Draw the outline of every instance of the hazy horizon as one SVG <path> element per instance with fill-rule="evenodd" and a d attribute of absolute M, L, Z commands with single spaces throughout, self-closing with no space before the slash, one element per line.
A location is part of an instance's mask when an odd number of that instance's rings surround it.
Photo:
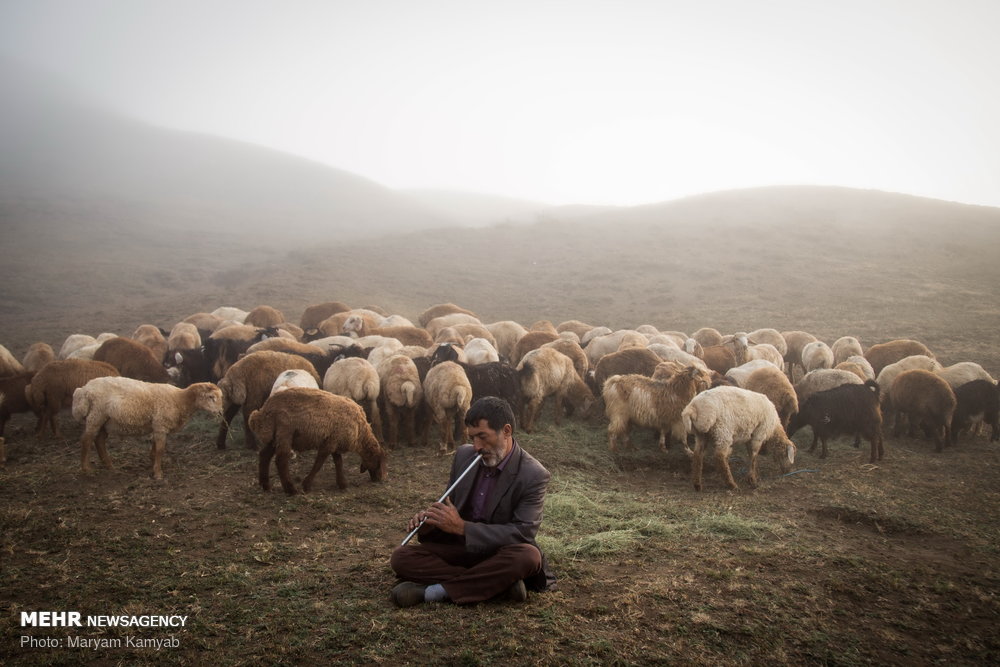
<path fill-rule="evenodd" d="M 881 190 L 972 204 L 1000 207 L 1000 130 L 994 125 L 1000 106 L 992 65 L 1000 60 L 1000 46 L 990 33 L 1000 18 L 1000 4 L 968 0 L 944 5 L 929 2 L 827 3 L 779 1 L 756 7 L 730 0 L 689 5 L 669 2 L 575 3 L 570 11 L 552 2 L 509 3 L 499 7 L 452 2 L 214 2 L 8 1 L 0 9 L 0 53 L 61 77 L 111 109 L 159 126 L 219 136 L 302 156 L 399 190 L 440 190 L 488 194 L 555 205 L 641 205 L 723 190 L 773 185 L 825 185 Z"/>

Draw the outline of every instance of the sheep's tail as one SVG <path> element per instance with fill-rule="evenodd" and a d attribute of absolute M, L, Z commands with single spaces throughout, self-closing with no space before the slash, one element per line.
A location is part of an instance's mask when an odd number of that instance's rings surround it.
<path fill-rule="evenodd" d="M 90 410 L 90 398 L 88 393 L 83 391 L 84 387 L 79 387 L 73 392 L 72 409 L 72 415 L 75 420 L 80 421 L 85 420 Z"/>
<path fill-rule="evenodd" d="M 416 404 L 416 385 L 411 381 L 407 381 L 402 384 L 400 388 L 401 392 L 405 399 L 405 403 L 407 407 L 414 407 Z"/>
<path fill-rule="evenodd" d="M 454 396 L 455 405 L 458 407 L 463 407 L 471 405 L 471 391 L 468 387 L 459 385 L 455 387 Z"/>
<path fill-rule="evenodd" d="M 683 410 L 681 414 L 680 427 L 683 427 L 683 433 L 679 440 L 684 441 L 686 438 L 687 434 L 694 432 L 694 423 L 697 419 L 697 407 L 693 404 L 688 404 Z M 675 430 L 679 432 L 680 428 Z"/>

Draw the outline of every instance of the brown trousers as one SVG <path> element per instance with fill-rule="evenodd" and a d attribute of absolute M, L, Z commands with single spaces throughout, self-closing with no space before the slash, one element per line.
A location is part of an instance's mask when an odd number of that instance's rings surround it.
<path fill-rule="evenodd" d="M 505 591 L 515 582 L 538 573 L 541 569 L 541 553 L 535 546 L 523 543 L 505 545 L 492 554 L 477 554 L 468 552 L 463 545 L 428 542 L 417 545 L 408 545 L 395 548 L 390 559 L 390 565 L 400 579 L 425 584 L 442 584 L 452 601 L 461 604 L 485 601 Z"/>

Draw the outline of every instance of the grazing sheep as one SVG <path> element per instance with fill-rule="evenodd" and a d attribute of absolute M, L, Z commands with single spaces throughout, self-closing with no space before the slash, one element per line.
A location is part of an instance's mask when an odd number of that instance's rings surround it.
<path fill-rule="evenodd" d="M 246 319 L 249 314 L 248 311 L 235 307 L 221 306 L 212 311 L 211 315 L 212 315 L 218 318 L 222 321 L 230 321 L 240 323 L 245 323 Z"/>
<path fill-rule="evenodd" d="M 620 350 L 632 347 L 641 348 L 647 348 L 648 341 L 644 335 L 633 330 L 622 329 L 593 339 L 584 348 L 587 355 L 591 368 L 595 368 L 602 357 Z"/>
<path fill-rule="evenodd" d="M 801 366 L 806 374 L 814 370 L 825 369 L 832 369 L 834 365 L 834 356 L 832 350 L 825 342 L 819 340 L 808 343 L 803 347 L 802 352 Z"/>
<path fill-rule="evenodd" d="M 314 376 L 311 372 L 300 369 L 293 369 L 282 372 L 277 378 L 272 386 L 269 396 L 273 396 L 274 394 L 288 389 L 305 387 L 318 389 L 319 386 Z"/>
<path fill-rule="evenodd" d="M 402 343 L 395 339 L 387 339 L 391 342 L 373 348 L 367 355 L 367 359 L 374 367 L 378 368 L 383 361 L 391 357 L 401 353 L 403 347 Z"/>
<path fill-rule="evenodd" d="M 733 344 L 721 344 L 719 345 L 703 347 L 703 360 L 706 366 L 710 369 L 724 375 L 731 369 L 742 364 L 741 358 Z"/>
<path fill-rule="evenodd" d="M 864 381 L 877 379 L 869 362 L 863 356 L 855 355 L 850 357 L 846 360 L 839 363 L 834 367 L 837 370 L 845 370 L 854 373 L 860 377 Z"/>
<path fill-rule="evenodd" d="M 167 338 L 167 356 L 179 350 L 187 350 L 200 348 L 203 343 L 199 331 L 195 325 L 187 322 L 179 322 L 173 326 Z"/>
<path fill-rule="evenodd" d="M 926 433 L 933 435 L 936 445 L 936 451 L 941 452 L 944 445 L 952 443 L 951 426 L 957 403 L 954 392 L 945 380 L 937 376 L 934 372 L 921 369 L 905 370 L 897 375 L 890 388 L 891 394 L 888 402 L 891 412 L 908 417 L 911 428 L 917 425 L 922 426 Z M 902 419 L 897 419 L 894 435 L 898 437 L 901 431 Z"/>
<path fill-rule="evenodd" d="M 935 372 L 947 382 L 954 390 L 967 383 L 976 380 L 984 380 L 996 385 L 997 381 L 979 364 L 974 362 L 960 362 L 943 368 L 939 367 Z"/>
<path fill-rule="evenodd" d="M 896 377 L 901 373 L 907 370 L 920 369 L 934 372 L 940 370 L 941 366 L 935 359 L 922 355 L 912 355 L 886 366 L 879 372 L 876 380 L 880 389 L 880 396 L 883 410 L 887 418 L 887 422 L 891 426 L 898 417 L 897 413 L 891 409 L 891 390 Z"/>
<path fill-rule="evenodd" d="M 664 345 L 678 349 L 681 349 L 684 344 L 686 339 L 679 339 L 663 333 L 648 337 L 647 347 L 654 344 L 659 344 Z"/>
<path fill-rule="evenodd" d="M 326 351 L 313 344 L 299 342 L 279 337 L 265 339 L 253 344 L 246 350 L 246 354 L 251 354 L 263 351 L 277 351 L 300 356 L 309 361 L 320 377 L 322 377 L 338 355 L 358 356 L 363 352 L 355 346 L 339 349 L 333 349 Z"/>
<path fill-rule="evenodd" d="M 704 347 L 716 346 L 723 344 L 723 337 L 719 331 L 710 327 L 702 327 L 691 334 L 691 338 Z"/>
<path fill-rule="evenodd" d="M 302 482 L 303 492 L 310 492 L 316 475 L 328 456 L 333 455 L 336 471 L 336 483 L 339 489 L 345 489 L 347 485 L 343 469 L 343 453 L 356 452 L 361 459 L 361 472 L 368 472 L 372 481 L 386 480 L 386 453 L 375 437 L 360 406 L 349 399 L 317 389 L 296 388 L 271 396 L 261 408 L 252 412 L 249 419 L 249 426 L 263 444 L 259 457 L 259 481 L 263 490 L 270 491 L 269 473 L 271 458 L 275 457 L 282 486 L 287 495 L 298 493 L 289 473 L 289 461 L 293 451 L 317 450 L 317 454 L 310 472 Z"/>
<path fill-rule="evenodd" d="M 431 366 L 435 365 L 444 361 L 453 361 L 463 368 L 472 388 L 472 403 L 484 396 L 495 396 L 505 399 L 513 410 L 516 418 L 523 422 L 524 402 L 520 380 L 517 370 L 506 362 L 492 362 L 474 365 L 468 364 L 452 356 L 443 353 L 448 349 L 443 347 L 429 360 Z"/>
<path fill-rule="evenodd" d="M 704 346 L 695 339 L 689 336 L 683 343 L 681 349 L 688 354 L 703 360 L 704 354 Z"/>
<path fill-rule="evenodd" d="M 71 406 L 74 392 L 77 388 L 84 386 L 91 380 L 99 377 L 120 375 L 119 371 L 111 364 L 92 360 L 66 359 L 49 362 L 31 380 L 25 389 L 25 395 L 32 410 L 38 417 L 36 436 L 42 436 L 46 422 L 50 426 L 54 437 L 61 437 L 57 416 L 60 409 Z"/>
<path fill-rule="evenodd" d="M 604 336 L 614 332 L 609 328 L 604 326 L 596 326 L 585 333 L 581 338 L 581 346 L 585 348 L 589 345 L 590 342 L 596 338 Z"/>
<path fill-rule="evenodd" d="M 277 378 L 286 370 L 297 369 L 310 373 L 318 384 L 320 378 L 311 363 L 300 356 L 276 351 L 259 351 L 241 358 L 229 368 L 218 384 L 223 393 L 224 401 L 224 411 L 216 443 L 218 449 L 225 449 L 231 421 L 242 408 L 243 416 L 245 444 L 247 448 L 256 449 L 257 445 L 253 433 L 247 426 L 249 415 L 266 401 Z"/>
<path fill-rule="evenodd" d="M 131 339 L 144 345 L 150 349 L 155 359 L 162 363 L 166 356 L 168 349 L 167 339 L 164 331 L 154 325 L 148 324 L 141 324 L 132 334 Z"/>
<path fill-rule="evenodd" d="M 864 353 L 863 348 L 860 342 L 856 337 L 848 336 L 844 336 L 839 338 L 830 346 L 834 356 L 834 366 L 846 361 L 853 356 L 859 356 L 863 357 Z"/>
<path fill-rule="evenodd" d="M 771 328 L 761 328 L 748 333 L 747 335 L 749 343 L 754 345 L 769 344 L 773 346 L 783 357 L 787 352 L 787 343 L 783 335 L 775 329 Z"/>
<path fill-rule="evenodd" d="M 496 348 L 501 358 L 509 362 L 513 357 L 518 340 L 527 333 L 527 329 L 517 322 L 510 320 L 504 320 L 485 325 L 496 341 Z"/>
<path fill-rule="evenodd" d="M 737 386 L 744 387 L 746 381 L 753 372 L 759 369 L 774 365 L 770 361 L 759 360 L 751 360 L 739 366 L 734 367 L 729 370 L 723 375 Z"/>
<path fill-rule="evenodd" d="M 923 355 L 934 359 L 935 355 L 924 345 L 918 341 L 907 339 L 899 339 L 874 345 L 863 355 L 871 365 L 877 377 L 883 368 L 906 357 L 916 355 Z"/>
<path fill-rule="evenodd" d="M 268 305 L 259 305 L 251 310 L 246 316 L 243 321 L 244 324 L 260 328 L 275 327 L 286 322 L 286 318 L 282 312 Z"/>
<path fill-rule="evenodd" d="M 258 328 L 248 325 L 236 324 L 217 329 L 205 340 L 204 351 L 206 361 L 209 365 L 212 380 L 217 381 L 225 375 L 230 367 L 255 343 L 265 339 L 277 336 L 277 330 L 273 328 Z"/>
<path fill-rule="evenodd" d="M 317 330 L 321 322 L 338 313 L 349 311 L 350 307 L 342 302 L 336 301 L 322 302 L 324 303 L 313 304 L 306 307 L 300 319 L 299 326 L 304 332 L 313 332 Z"/>
<path fill-rule="evenodd" d="M 605 355 L 599 360 L 591 374 L 587 377 L 591 389 L 595 395 L 602 394 L 605 382 L 614 375 L 624 375 L 635 374 L 650 377 L 659 364 L 663 361 L 657 354 L 646 348 L 627 348 L 622 350 Z"/>
<path fill-rule="evenodd" d="M 399 444 L 400 425 L 405 425 L 409 444 L 416 444 L 416 416 L 423 400 L 422 382 L 415 361 L 404 355 L 397 354 L 386 359 L 376 367 L 381 385 L 382 400 L 385 410 L 384 420 L 387 424 L 387 442 L 391 447 Z"/>
<path fill-rule="evenodd" d="M 461 346 L 465 344 L 465 340 L 453 327 L 446 327 L 438 331 L 433 343 L 437 344 L 448 343 Z"/>
<path fill-rule="evenodd" d="M 323 378 L 323 390 L 352 399 L 362 407 L 377 439 L 383 441 L 381 415 L 378 402 L 381 391 L 381 385 L 377 369 L 368 360 L 358 357 L 344 357 L 336 360 L 326 372 Z"/>
<path fill-rule="evenodd" d="M 825 369 L 819 369 L 805 375 L 794 386 L 800 406 L 814 393 L 830 389 L 843 384 L 863 384 L 864 381 L 855 374 L 845 370 Z"/>
<path fill-rule="evenodd" d="M 545 399 L 549 396 L 555 396 L 554 406 L 555 424 L 560 425 L 564 403 L 569 402 L 574 408 L 580 408 L 584 415 L 588 412 L 594 400 L 594 395 L 577 373 L 570 358 L 552 348 L 539 348 L 526 354 L 517 367 L 523 395 L 526 402 L 524 422 L 524 430 L 529 433 L 533 430 Z"/>
<path fill-rule="evenodd" d="M 193 324 L 199 332 L 200 336 L 203 341 L 207 339 L 226 320 L 210 313 L 200 312 L 186 317 L 182 322 Z"/>
<path fill-rule="evenodd" d="M 862 385 L 848 384 L 812 394 L 790 421 L 787 432 L 790 437 L 802 427 L 807 425 L 811 427 L 814 435 L 810 453 L 815 450 L 817 437 L 822 444 L 820 458 L 827 458 L 827 437 L 838 434 L 853 435 L 856 439 L 856 446 L 862 436 L 870 442 L 870 464 L 883 459 L 884 451 L 882 431 L 882 414 L 880 409 L 879 385 L 870 379 Z"/>
<path fill-rule="evenodd" d="M 585 334 L 595 327 L 578 320 L 569 320 L 562 322 L 556 326 L 557 333 L 561 333 L 569 331 L 575 333 L 581 340 L 581 344 Z"/>
<path fill-rule="evenodd" d="M 212 382 L 212 375 L 210 367 L 206 359 L 203 348 L 199 347 L 192 349 L 180 349 L 169 352 L 164 362 L 164 366 L 167 370 L 171 383 L 183 388 L 199 382 Z"/>
<path fill-rule="evenodd" d="M 161 464 L 168 434 L 178 431 L 186 424 L 195 411 L 203 410 L 217 417 L 222 411 L 222 391 L 212 383 L 199 383 L 183 389 L 160 383 L 150 383 L 125 377 L 101 377 L 90 381 L 84 386 L 75 390 L 72 403 L 72 414 L 76 420 L 85 424 L 80 441 L 82 470 L 89 473 L 89 451 L 94 444 L 103 463 L 109 470 L 112 466 L 106 447 L 106 440 L 109 433 L 128 435 L 152 435 L 152 477 L 158 480 L 163 478 Z"/>
<path fill-rule="evenodd" d="M 781 368 L 770 365 L 766 365 L 751 372 L 739 386 L 743 388 L 763 394 L 769 398 L 776 408 L 782 427 L 787 430 L 790 420 L 799 410 L 798 398 L 794 388 Z"/>
<path fill-rule="evenodd" d="M 450 303 L 438 304 L 430 307 L 421 314 L 418 319 L 420 326 L 427 328 L 428 323 L 434 319 L 445 315 L 459 313 L 471 316 L 478 319 L 478 316 L 473 312 L 449 302 Z"/>
<path fill-rule="evenodd" d="M 26 389 L 30 383 L 35 373 L 31 372 L 25 372 L 12 376 L 0 377 L 0 393 L 3 397 L 0 401 L 0 437 L 3 436 L 6 424 L 12 414 L 23 413 L 33 411 L 26 394 Z"/>
<path fill-rule="evenodd" d="M 782 370 L 784 369 L 784 360 L 782 354 L 774 345 L 767 343 L 749 345 L 746 350 L 745 357 L 745 361 L 764 360 Z"/>
<path fill-rule="evenodd" d="M 511 360 L 511 364 L 517 366 L 528 352 L 539 348 L 546 343 L 550 343 L 559 339 L 559 335 L 550 332 L 534 331 L 529 331 L 517 341 Z"/>
<path fill-rule="evenodd" d="M 56 356 L 54 350 L 49 344 L 42 342 L 36 342 L 31 345 L 21 361 L 25 372 L 34 373 L 38 372 L 44 365 L 51 361 L 55 360 Z"/>
<path fill-rule="evenodd" d="M 757 458 L 763 445 L 767 445 L 786 474 L 794 462 L 796 447 L 782 429 L 776 409 L 769 399 L 762 394 L 737 387 L 719 386 L 697 394 L 682 412 L 682 418 L 686 433 L 695 435 L 696 443 L 692 458 L 692 481 L 696 491 L 701 491 L 703 459 L 705 451 L 710 444 L 714 446 L 719 468 L 730 489 L 738 490 L 738 486 L 733 478 L 728 459 L 734 445 L 745 443 L 750 458 L 749 481 L 753 488 L 758 485 Z"/>
<path fill-rule="evenodd" d="M 9 350 L 0 344 L 0 377 L 13 376 L 25 372 L 25 369 L 21 362 L 17 360 Z"/>
<path fill-rule="evenodd" d="M 702 359 L 682 350 L 659 344 L 651 344 L 646 348 L 655 353 L 663 361 L 674 361 L 685 366 L 691 365 L 695 365 L 704 368 L 707 372 L 708 368 Z"/>
<path fill-rule="evenodd" d="M 373 335 L 394 338 L 406 345 L 419 345 L 423 347 L 428 347 L 433 344 L 433 340 L 429 332 L 424 329 L 412 326 L 371 326 L 370 320 L 360 314 L 355 313 L 348 316 L 341 329 L 348 334 L 359 338 Z"/>
<path fill-rule="evenodd" d="M 498 351 L 486 338 L 472 338 L 465 344 L 464 349 L 467 362 L 471 365 L 475 365 L 484 363 L 497 362 L 500 360 Z"/>
<path fill-rule="evenodd" d="M 994 382 L 983 379 L 977 379 L 963 384 L 955 389 L 956 407 L 952 421 L 952 435 L 953 441 L 957 442 L 959 433 L 979 420 L 991 426 L 990 442 L 997 441 L 1000 437 L 1000 391 Z"/>
<path fill-rule="evenodd" d="M 58 359 L 67 359 L 72 353 L 81 348 L 87 346 L 94 345 L 98 342 L 95 337 L 85 334 L 71 334 L 65 340 L 62 345 L 58 354 Z"/>
<path fill-rule="evenodd" d="M 106 341 L 95 351 L 93 360 L 109 363 L 116 368 L 121 376 L 146 382 L 165 383 L 170 382 L 170 376 L 162 361 L 162 357 L 158 360 L 151 349 L 139 342 L 123 337 L 117 337 Z"/>
<path fill-rule="evenodd" d="M 581 379 L 586 379 L 589 371 L 589 361 L 585 352 L 578 342 L 566 338 L 562 338 L 545 344 L 541 347 L 551 347 L 564 354 L 570 358 L 573 362 L 574 367 Z"/>
<path fill-rule="evenodd" d="M 787 365 L 787 371 L 790 380 L 794 380 L 794 370 L 796 365 L 801 367 L 802 363 L 802 353 L 805 346 L 818 340 L 816 337 L 809 333 L 802 331 L 794 330 L 792 331 L 783 331 L 781 334 L 786 344 L 786 351 L 783 356 L 784 360 Z"/>
<path fill-rule="evenodd" d="M 603 396 L 605 403 L 605 413 L 609 420 L 608 433 L 609 449 L 613 452 L 618 452 L 620 443 L 632 450 L 630 430 L 632 424 L 642 427 L 652 428 L 658 431 L 660 449 L 666 452 L 671 436 L 684 443 L 686 439 L 680 413 L 696 394 L 709 388 L 711 379 L 705 371 L 695 366 L 690 366 L 666 380 L 656 380 L 640 374 L 613 375 L 604 383 Z"/>
<path fill-rule="evenodd" d="M 367 327 L 376 328 L 385 316 L 374 311 L 367 309 L 352 309 L 348 311 L 335 313 L 320 323 L 317 328 L 317 336 L 328 336 L 333 335 L 348 334 L 349 332 L 344 331 L 344 326 L 348 320 L 354 316 L 361 317 Z"/>
<path fill-rule="evenodd" d="M 432 319 L 425 327 L 425 328 L 436 341 L 440 330 L 460 324 L 472 324 L 483 325 L 475 316 L 459 313 L 454 313 Z"/>
<path fill-rule="evenodd" d="M 384 317 L 379 323 L 378 328 L 403 326 L 408 327 L 417 327 L 411 320 L 401 315 L 394 314 Z"/>
<path fill-rule="evenodd" d="M 471 385 L 462 367 L 454 362 L 446 361 L 431 367 L 423 381 L 424 399 L 433 420 L 440 428 L 442 436 L 439 451 L 442 455 L 455 449 L 455 435 L 453 426 L 462 423 L 464 433 L 464 417 L 471 404 L 473 394 Z M 425 446 L 430 429 L 425 430 Z M 463 432 L 460 439 L 466 439 Z"/>

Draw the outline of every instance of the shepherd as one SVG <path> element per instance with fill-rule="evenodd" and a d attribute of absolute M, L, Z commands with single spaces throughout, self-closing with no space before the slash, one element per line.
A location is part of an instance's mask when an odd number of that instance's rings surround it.
<path fill-rule="evenodd" d="M 401 581 L 391 590 L 391 601 L 400 608 L 426 602 L 476 603 L 496 598 L 524 602 L 528 591 L 554 590 L 555 580 L 535 539 L 541 521 L 545 494 L 550 475 L 549 471 L 519 445 L 514 437 L 515 420 L 511 406 L 503 399 L 488 395 L 472 404 L 465 418 L 472 444 L 464 444 L 455 451 L 448 487 L 454 485 L 453 498 L 448 496 L 413 515 L 406 529 L 416 532 L 420 544 L 403 544 L 392 551 L 390 565 Z M 478 455 L 483 457 L 468 475 L 464 473 Z"/>

